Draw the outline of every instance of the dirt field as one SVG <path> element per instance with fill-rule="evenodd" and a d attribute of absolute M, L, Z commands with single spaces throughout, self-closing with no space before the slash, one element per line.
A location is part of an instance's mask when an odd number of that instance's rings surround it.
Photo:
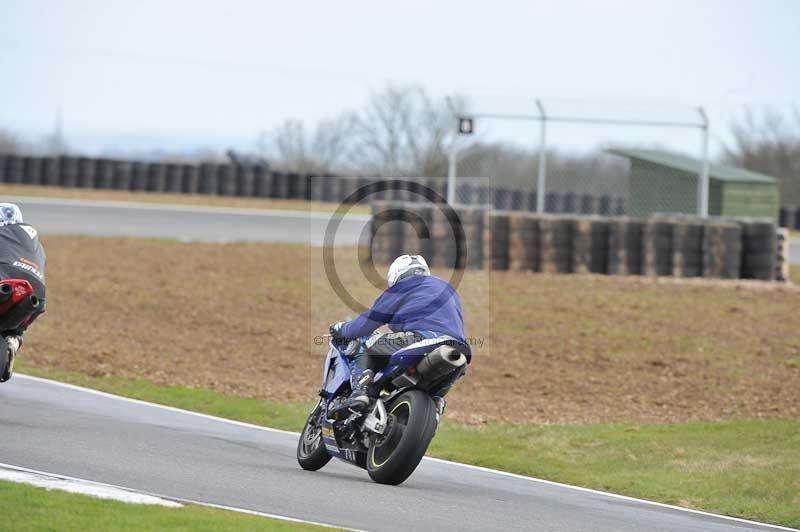
<path fill-rule="evenodd" d="M 475 359 L 467 378 L 451 393 L 449 416 L 466 423 L 497 421 L 555 423 L 578 423 L 619 421 L 666 422 L 744 418 L 800 418 L 800 288 L 765 283 L 680 281 L 596 276 L 552 276 L 535 274 L 468 272 L 459 288 L 464 301 L 468 335 L 487 342 L 475 348 Z M 57 237 L 44 240 L 48 254 L 48 312 L 30 329 L 22 355 L 29 364 L 91 374 L 146 377 L 158 383 L 203 387 L 238 395 L 294 401 L 309 401 L 318 387 L 325 347 L 315 345 L 314 336 L 325 330 L 328 323 L 351 314 L 332 293 L 314 251 L 301 245 L 189 244 L 162 241 Z M 356 262 L 339 268 L 345 285 L 366 302 L 378 292 L 362 280 Z"/>

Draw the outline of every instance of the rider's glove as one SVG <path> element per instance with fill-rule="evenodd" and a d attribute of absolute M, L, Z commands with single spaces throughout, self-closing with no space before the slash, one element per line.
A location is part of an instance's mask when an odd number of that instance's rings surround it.
<path fill-rule="evenodd" d="M 330 325 L 329 327 L 329 331 L 332 337 L 336 339 L 342 339 L 343 337 L 342 333 L 342 329 L 345 323 L 340 321 Z"/>

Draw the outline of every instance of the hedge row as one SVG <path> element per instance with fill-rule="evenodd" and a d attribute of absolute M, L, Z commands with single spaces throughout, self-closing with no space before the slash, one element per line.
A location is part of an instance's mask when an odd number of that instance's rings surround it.
<path fill-rule="evenodd" d="M 9 183 L 68 187 L 252 197 L 264 197 L 329 202 L 353 202 L 360 197 L 368 196 L 378 200 L 443 203 L 446 197 L 446 180 L 442 178 L 391 179 L 383 180 L 359 177 L 325 176 L 270 171 L 265 166 L 205 163 L 191 164 L 154 163 L 78 157 L 41 157 L 0 155 L 0 183 Z M 524 211 L 536 211 L 536 192 L 487 186 L 485 180 L 459 179 L 457 190 L 458 203 L 465 205 L 490 205 L 497 209 Z M 613 215 L 623 214 L 624 206 L 622 199 L 609 196 L 562 194 L 547 193 L 545 201 L 547 212 Z"/>
<path fill-rule="evenodd" d="M 784 250 L 774 222 L 754 219 L 716 219 L 704 220 L 688 217 L 654 217 L 643 219 L 619 217 L 543 215 L 462 207 L 456 208 L 388 202 L 373 203 L 371 258 L 375 263 L 386 264 L 402 253 L 421 253 L 435 266 L 560 273 L 582 273 L 721 278 L 725 279 L 748 278 L 767 280 L 785 280 Z"/>

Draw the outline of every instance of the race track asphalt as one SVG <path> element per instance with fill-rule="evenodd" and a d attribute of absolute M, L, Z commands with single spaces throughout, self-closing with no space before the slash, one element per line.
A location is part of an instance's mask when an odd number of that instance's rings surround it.
<path fill-rule="evenodd" d="M 398 488 L 374 484 L 363 470 L 335 460 L 318 472 L 303 472 L 294 460 L 297 436 L 126 400 L 19 375 L 0 388 L 0 461 L 8 464 L 142 490 L 169 498 L 188 499 L 354 528 L 377 531 L 512 530 L 630 532 L 769 530 L 774 528 L 627 499 L 439 461 L 425 459 L 411 478 Z"/>
<path fill-rule="evenodd" d="M 301 243 L 321 244 L 331 219 L 331 214 L 308 211 L 293 211 L 176 205 L 145 203 L 108 202 L 26 197 L 6 197 L 3 201 L 12 201 L 20 205 L 26 220 L 43 234 L 107 236 L 176 239 L 184 241 L 232 242 L 239 241 Z M 356 245 L 368 229 L 369 219 L 367 215 L 348 215 L 341 219 L 333 241 L 337 245 Z"/>
<path fill-rule="evenodd" d="M 301 243 L 321 244 L 330 222 L 330 215 L 318 212 L 245 209 L 139 203 L 106 202 L 10 196 L 3 199 L 20 204 L 27 220 L 40 230 L 42 234 L 77 234 L 99 236 L 127 236 L 176 239 L 186 241 L 233 242 L 238 241 Z M 367 237 L 369 218 L 365 215 L 348 215 L 343 218 L 335 232 L 334 245 L 355 245 Z M 790 263 L 800 265 L 800 238 L 793 238 L 790 243 Z"/>

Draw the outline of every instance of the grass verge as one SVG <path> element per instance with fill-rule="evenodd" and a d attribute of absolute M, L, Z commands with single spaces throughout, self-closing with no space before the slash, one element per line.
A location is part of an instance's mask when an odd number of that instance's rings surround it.
<path fill-rule="evenodd" d="M 559 425 L 511 425 L 494 423 L 475 428 L 444 422 L 429 451 L 431 456 L 702 510 L 789 526 L 800 526 L 800 422 L 785 420 L 740 420 L 722 422 L 651 425 L 633 423 L 577 426 Z M 27 373 L 53 378 L 126 396 L 286 430 L 300 431 L 310 405 L 227 396 L 210 390 L 158 386 L 146 380 L 135 380 L 116 377 L 95 377 L 22 366 Z"/>
<path fill-rule="evenodd" d="M 329 528 L 271 519 L 228 511 L 189 505 L 179 508 L 167 508 L 155 506 L 131 504 L 41 488 L 10 482 L 0 481 L 0 499 L 3 503 L 3 523 L 17 532 L 72 531 L 98 530 L 115 531 L 149 531 L 154 530 L 177 531 L 213 531 L 217 532 L 234 531 L 323 531 Z"/>
<path fill-rule="evenodd" d="M 174 194 L 151 192 L 74 188 L 67 188 L 48 186 L 1 184 L 0 195 L 7 196 L 21 196 L 106 201 L 141 202 L 149 203 L 264 209 L 298 210 L 320 212 L 334 212 L 338 206 L 338 202 L 324 202 L 284 199 L 234 197 L 194 194 Z M 357 205 L 348 212 L 354 214 L 367 214 L 370 209 L 366 206 Z"/>

